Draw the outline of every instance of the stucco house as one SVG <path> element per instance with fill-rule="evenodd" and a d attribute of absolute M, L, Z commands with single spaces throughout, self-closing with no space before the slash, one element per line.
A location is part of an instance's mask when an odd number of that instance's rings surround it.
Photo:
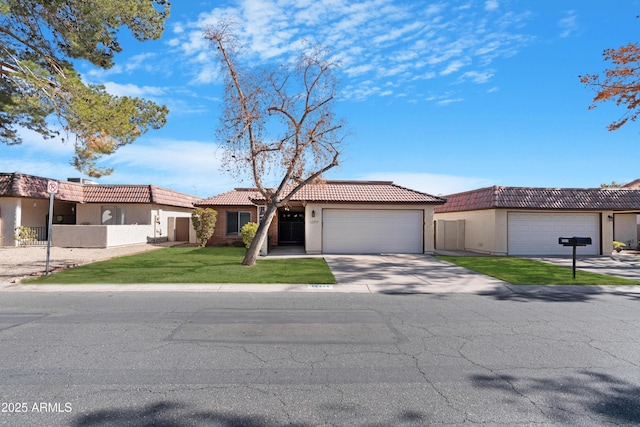
<path fill-rule="evenodd" d="M 54 196 L 52 226 L 52 245 L 60 247 L 85 247 L 100 248 L 132 244 L 162 241 L 176 241 L 195 242 L 195 233 L 191 225 L 190 217 L 196 197 L 151 185 L 105 185 L 77 179 L 77 182 L 65 181 L 58 182 L 59 191 Z M 15 228 L 21 226 L 33 228 L 37 231 L 39 242 L 46 242 L 49 210 L 49 195 L 46 184 L 52 179 L 17 173 L 0 173 L 0 246 L 11 246 L 16 244 L 13 237 Z"/>
<path fill-rule="evenodd" d="M 625 242 L 634 247 L 638 242 L 637 218 L 640 211 L 640 190 L 630 188 L 610 189 L 530 188 L 494 186 L 445 196 L 447 203 L 435 207 L 436 235 L 436 249 L 447 250 L 463 250 L 496 255 L 570 255 L 573 249 L 558 244 L 558 237 L 590 237 L 593 245 L 578 247 L 577 254 L 598 255 L 611 253 L 614 240 Z"/>
<path fill-rule="evenodd" d="M 444 203 L 445 199 L 396 185 L 388 181 L 324 181 L 319 183 L 307 185 L 294 195 L 288 205 L 280 208 L 269 229 L 268 248 L 291 245 L 302 246 L 307 254 L 333 253 L 337 254 L 376 253 L 432 253 L 434 249 L 433 211 L 436 205 Z M 241 244 L 240 229 L 247 222 L 258 222 L 265 209 L 265 200 L 255 188 L 237 188 L 231 191 L 199 201 L 196 205 L 215 209 L 218 213 L 215 231 L 208 245 Z"/>

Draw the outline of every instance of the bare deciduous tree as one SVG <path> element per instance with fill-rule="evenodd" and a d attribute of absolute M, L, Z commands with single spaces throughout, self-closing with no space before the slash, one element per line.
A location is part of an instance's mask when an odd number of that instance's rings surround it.
<path fill-rule="evenodd" d="M 240 175 L 249 172 L 258 190 L 266 201 L 266 211 L 243 262 L 244 265 L 253 265 L 266 238 L 269 227 L 278 209 L 286 205 L 289 201 L 303 186 L 320 179 L 323 173 L 338 165 L 343 136 L 341 131 L 344 124 L 334 116 L 333 108 L 337 85 L 333 71 L 336 65 L 325 58 L 327 51 L 317 48 L 304 52 L 294 64 L 281 65 L 275 70 L 258 70 L 254 67 L 243 67 L 239 60 L 240 48 L 227 23 L 207 30 L 205 36 L 218 51 L 225 77 L 224 110 L 218 134 L 225 143 L 225 164 L 235 173 Z M 277 176 L 280 183 L 272 188 L 265 185 L 267 178 Z"/>

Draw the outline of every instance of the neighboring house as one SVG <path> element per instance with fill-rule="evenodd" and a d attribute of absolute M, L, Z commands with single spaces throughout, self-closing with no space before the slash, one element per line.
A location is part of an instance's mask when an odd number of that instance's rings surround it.
<path fill-rule="evenodd" d="M 578 254 L 598 255 L 611 253 L 614 240 L 630 243 L 634 247 L 638 242 L 637 216 L 640 212 L 640 190 L 624 188 L 617 189 L 528 188 L 495 186 L 446 196 L 447 202 L 435 208 L 436 231 L 436 249 L 449 250 L 464 250 L 497 255 L 570 255 L 573 249 L 558 244 L 558 237 L 591 237 L 592 245 L 578 248 Z"/>
<path fill-rule="evenodd" d="M 637 179 L 624 185 L 621 187 L 624 188 L 631 189 L 640 190 L 640 179 Z M 640 215 L 638 215 L 637 217 L 636 228 L 638 237 L 639 236 L 636 241 L 636 247 L 640 248 Z"/>
<path fill-rule="evenodd" d="M 445 203 L 444 199 L 402 187 L 386 181 L 325 181 L 317 184 L 309 184 L 296 193 L 287 205 L 279 209 L 269 228 L 268 247 L 294 245 L 303 246 L 307 254 L 332 253 L 432 253 L 434 249 L 433 210 L 435 205 Z M 218 213 L 215 232 L 208 245 L 228 245 L 241 244 L 240 229 L 247 222 L 258 222 L 265 209 L 265 200 L 256 189 L 239 188 L 198 202 L 197 206 L 214 208 Z"/>
<path fill-rule="evenodd" d="M 191 227 L 190 217 L 196 197 L 149 185 L 105 185 L 79 180 L 80 182 L 58 181 L 59 192 L 54 195 L 53 214 L 52 245 L 60 247 L 91 247 L 100 248 L 132 244 L 162 241 L 176 241 L 195 242 L 195 233 Z M 47 229 L 49 210 L 49 196 L 46 183 L 51 179 L 16 173 L 0 173 L 0 246 L 10 246 L 16 244 L 13 238 L 15 228 L 21 226 L 35 228 L 38 233 L 38 241 L 43 242 L 47 240 Z"/>

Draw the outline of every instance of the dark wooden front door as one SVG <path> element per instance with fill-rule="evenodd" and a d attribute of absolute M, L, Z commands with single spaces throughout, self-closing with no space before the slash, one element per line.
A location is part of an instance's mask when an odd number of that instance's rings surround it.
<path fill-rule="evenodd" d="M 190 218 L 186 217 L 176 217 L 176 241 L 189 241 L 189 232 Z"/>
<path fill-rule="evenodd" d="M 278 232 L 278 245 L 304 245 L 305 229 L 304 216 L 304 212 L 300 211 L 299 212 L 293 211 L 279 211 Z"/>

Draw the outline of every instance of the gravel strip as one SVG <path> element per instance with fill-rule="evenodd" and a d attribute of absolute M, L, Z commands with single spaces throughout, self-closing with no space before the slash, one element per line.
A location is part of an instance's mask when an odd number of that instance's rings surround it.
<path fill-rule="evenodd" d="M 38 273 L 44 273 L 46 269 L 46 246 L 29 246 L 27 247 L 0 247 L 0 287 L 8 286 L 23 277 Z M 158 244 L 146 244 L 132 245 L 108 248 L 68 248 L 50 247 L 50 270 L 57 268 L 87 263 L 111 258 L 154 250 L 173 245 L 173 242 Z"/>

